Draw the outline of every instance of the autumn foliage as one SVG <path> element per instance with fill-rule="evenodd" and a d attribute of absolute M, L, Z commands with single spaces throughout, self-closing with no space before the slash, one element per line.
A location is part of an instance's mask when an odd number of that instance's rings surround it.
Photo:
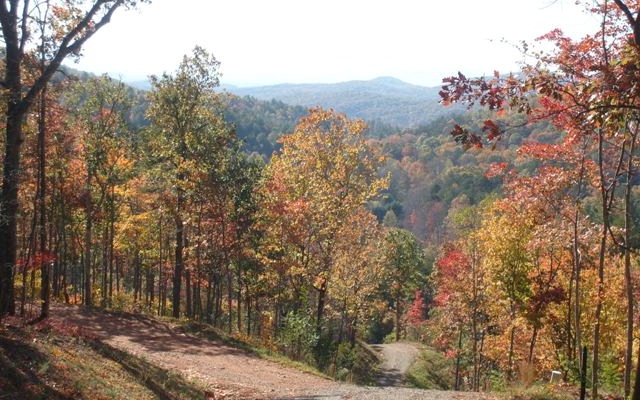
<path fill-rule="evenodd" d="M 533 50 L 534 63 L 524 66 L 519 74 L 503 75 L 497 72 L 490 77 L 470 78 L 461 73 L 445 79 L 440 95 L 444 104 L 462 102 L 471 107 L 484 107 L 494 114 L 479 127 L 455 125 L 450 134 L 467 149 L 491 146 L 495 149 L 517 127 L 504 122 L 503 115 L 518 113 L 526 116 L 525 125 L 547 120 L 559 134 L 555 143 L 524 142 L 519 153 L 520 162 L 534 161 L 535 168 L 525 171 L 503 163 L 492 170 L 494 176 L 503 175 L 505 184 L 503 196 L 484 208 L 474 208 L 480 222 L 460 235 L 455 242 L 474 267 L 474 276 L 481 276 L 486 284 L 483 294 L 491 299 L 487 304 L 473 298 L 463 313 L 469 320 L 462 323 L 440 320 L 448 330 L 457 329 L 461 337 L 459 343 L 443 343 L 444 349 L 457 349 L 457 358 L 470 351 L 473 368 L 462 373 L 472 376 L 473 388 L 479 389 L 478 379 L 495 367 L 513 381 L 518 361 L 532 364 L 541 372 L 561 368 L 575 380 L 583 345 L 590 351 L 591 396 L 597 396 L 599 386 L 613 389 L 602 375 L 614 368 L 621 368 L 625 395 L 630 395 L 637 312 L 634 232 L 637 211 L 632 200 L 637 179 L 638 85 L 638 20 L 633 16 L 639 7 L 635 2 L 595 2 L 587 11 L 602 19 L 601 30 L 577 40 L 567 37 L 558 28 L 538 39 L 553 46 L 551 51 Z M 438 264 L 438 313 L 459 315 L 459 306 L 441 300 L 452 297 L 449 278 L 452 270 L 469 267 L 460 255 L 445 248 Z M 473 317 L 476 306 L 481 306 L 482 318 L 476 321 Z M 623 366 L 614 361 L 623 359 Z"/>
<path fill-rule="evenodd" d="M 10 241 L 16 255 L 3 247 L 0 288 L 0 315 L 19 303 L 18 313 L 28 319 L 38 307 L 46 318 L 48 299 L 201 321 L 321 367 L 329 373 L 357 370 L 359 340 L 399 340 L 409 335 L 437 347 L 450 361 L 456 389 L 479 391 L 520 381 L 530 383 L 531 371 L 544 381 L 550 370 L 561 370 L 568 384 L 578 384 L 583 346 L 587 348 L 592 397 L 600 390 L 631 396 L 638 334 L 638 134 L 640 130 L 640 24 L 637 17 L 640 3 L 618 1 L 593 4 L 586 10 L 602 19 L 601 30 L 576 41 L 556 29 L 539 38 L 546 51 L 523 45 L 523 51 L 534 59 L 517 74 L 469 77 L 462 73 L 443 79 L 442 103 L 469 106 L 453 124 L 441 119 L 426 128 L 371 139 L 366 123 L 333 110 L 312 107 L 291 132 L 278 132 L 278 153 L 249 155 L 225 117 L 226 96 L 218 91 L 220 62 L 200 47 L 184 57 L 176 72 L 153 77 L 149 93 L 139 93 L 107 77 L 58 78 L 44 89 L 36 53 L 19 66 L 25 87 L 14 87 L 29 103 L 12 144 L 22 158 L 9 151 L 3 156 L 5 196 L 11 197 L 11 218 L 0 220 L 0 230 L 16 229 Z M 58 40 L 82 12 L 71 6 L 52 10 L 58 24 L 50 39 Z"/>

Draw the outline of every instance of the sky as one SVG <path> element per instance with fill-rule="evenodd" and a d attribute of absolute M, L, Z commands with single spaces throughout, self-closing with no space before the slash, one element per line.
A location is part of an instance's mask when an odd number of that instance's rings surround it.
<path fill-rule="evenodd" d="M 152 4 L 142 4 L 135 10 L 118 10 L 112 21 L 86 43 L 79 63 L 69 66 L 98 74 L 106 73 L 126 81 L 133 81 L 175 70 L 185 54 L 190 54 L 196 45 L 202 46 L 221 63 L 222 83 L 246 87 L 286 83 L 330 83 L 390 76 L 421 86 L 438 86 L 443 78 L 461 71 L 469 76 L 490 75 L 495 70 L 502 72 L 517 71 L 523 57 L 516 46 L 524 40 L 528 42 L 557 27 L 574 37 L 597 29 L 598 21 L 584 14 L 573 0 L 280 0 L 153 0 Z"/>

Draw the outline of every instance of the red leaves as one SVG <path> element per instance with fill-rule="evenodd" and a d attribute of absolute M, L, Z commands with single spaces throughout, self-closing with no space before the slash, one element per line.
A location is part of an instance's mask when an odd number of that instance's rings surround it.
<path fill-rule="evenodd" d="M 36 270 L 41 268 L 43 265 L 52 263 L 56 261 L 55 253 L 47 251 L 48 252 L 38 252 L 34 255 L 25 259 L 19 259 L 16 263 L 19 270 L 22 271 L 27 267 L 27 270 L 34 269 Z"/>
<path fill-rule="evenodd" d="M 456 142 L 463 145 L 466 148 L 474 147 L 477 148 L 482 148 L 482 138 L 478 135 L 470 133 L 467 129 L 463 128 L 459 125 L 456 124 L 451 132 L 451 134 Z"/>
<path fill-rule="evenodd" d="M 439 307 L 447 304 L 451 296 L 457 293 L 460 284 L 465 285 L 460 279 L 468 273 L 471 263 L 469 257 L 462 250 L 451 246 L 445 249 L 445 251 L 437 261 L 436 265 L 438 273 L 437 276 L 437 292 L 433 300 L 434 306 Z"/>
<path fill-rule="evenodd" d="M 506 96 L 505 95 L 507 89 L 502 83 L 499 73 L 495 70 L 493 79 L 487 80 L 483 77 L 481 78 L 469 79 L 459 71 L 458 76 L 447 77 L 442 80 L 445 84 L 439 92 L 442 104 L 447 105 L 458 102 L 462 102 L 467 104 L 470 109 L 477 103 L 483 106 L 487 106 L 491 110 L 500 110 L 504 105 Z"/>
<path fill-rule="evenodd" d="M 504 175 L 509 166 L 509 163 L 505 162 L 501 162 L 499 163 L 495 163 L 491 164 L 485 174 L 486 177 L 490 179 L 495 177 Z"/>
<path fill-rule="evenodd" d="M 501 135 L 501 130 L 496 123 L 491 120 L 486 120 L 483 126 L 482 131 L 487 133 L 487 139 L 491 141 L 495 139 L 498 139 Z"/>
<path fill-rule="evenodd" d="M 478 104 L 501 115 L 505 113 L 506 100 L 511 93 L 520 93 L 520 90 L 513 90 L 518 81 L 511 76 L 503 79 L 498 71 L 494 71 L 493 78 L 489 80 L 484 78 L 469 79 L 463 74 L 459 72 L 457 76 L 448 77 L 443 79 L 444 84 L 439 94 L 442 105 L 448 105 L 459 102 L 466 103 L 469 109 Z M 451 133 L 457 143 L 461 144 L 467 148 L 471 147 L 478 148 L 483 148 L 483 135 L 472 133 L 456 124 Z M 500 139 L 503 131 L 493 120 L 486 120 L 482 128 L 482 134 L 486 135 L 486 139 L 490 142 L 494 142 Z"/>
<path fill-rule="evenodd" d="M 450 133 L 456 142 L 463 145 L 466 148 L 483 148 L 483 140 L 482 136 L 473 133 L 468 130 L 456 124 Z M 494 142 L 500 139 L 502 135 L 502 130 L 497 123 L 492 120 L 486 120 L 483 125 L 482 130 L 486 135 L 486 139 L 490 142 Z"/>
<path fill-rule="evenodd" d="M 407 313 L 407 317 L 408 321 L 411 325 L 419 325 L 425 321 L 426 317 L 426 310 L 427 308 L 422 291 L 419 290 L 415 292 L 415 297 L 414 301 L 409 309 Z"/>

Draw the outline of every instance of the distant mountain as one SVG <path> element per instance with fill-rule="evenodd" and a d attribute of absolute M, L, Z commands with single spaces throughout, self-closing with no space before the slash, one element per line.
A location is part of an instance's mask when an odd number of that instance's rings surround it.
<path fill-rule="evenodd" d="M 439 104 L 438 87 L 426 87 L 410 84 L 391 77 L 382 77 L 367 81 L 352 81 L 333 84 L 282 84 L 267 86 L 243 88 L 232 86 L 222 86 L 227 92 L 241 96 L 249 96 L 263 100 L 270 100 L 274 99 L 290 105 L 309 107 L 320 106 L 337 110 L 346 114 L 350 117 L 358 118 L 368 121 L 374 121 L 403 128 L 412 128 L 426 124 L 443 115 L 448 114 L 452 111 L 443 107 Z"/>
<path fill-rule="evenodd" d="M 127 84 L 128 85 L 136 89 L 140 90 L 147 91 L 151 90 L 151 84 L 149 80 L 145 79 L 146 80 L 130 81 L 126 82 Z"/>

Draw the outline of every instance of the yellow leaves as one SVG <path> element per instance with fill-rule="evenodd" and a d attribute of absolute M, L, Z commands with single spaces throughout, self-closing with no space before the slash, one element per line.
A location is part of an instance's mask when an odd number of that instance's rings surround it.
<path fill-rule="evenodd" d="M 382 159 L 379 151 L 367 142 L 363 135 L 367 125 L 360 121 L 352 121 L 332 110 L 312 109 L 309 115 L 301 120 L 294 133 L 281 138 L 282 152 L 273 158 L 268 166 L 260 189 L 259 224 L 264 233 L 261 254 L 272 253 L 274 244 L 278 244 L 278 262 L 271 265 L 286 274 L 285 280 L 301 283 L 308 290 L 327 290 L 329 307 L 332 299 L 347 305 L 348 312 L 357 312 L 382 278 L 379 251 L 379 231 L 376 219 L 363 205 L 388 185 L 388 177 L 379 178 L 377 174 L 378 161 Z"/>

